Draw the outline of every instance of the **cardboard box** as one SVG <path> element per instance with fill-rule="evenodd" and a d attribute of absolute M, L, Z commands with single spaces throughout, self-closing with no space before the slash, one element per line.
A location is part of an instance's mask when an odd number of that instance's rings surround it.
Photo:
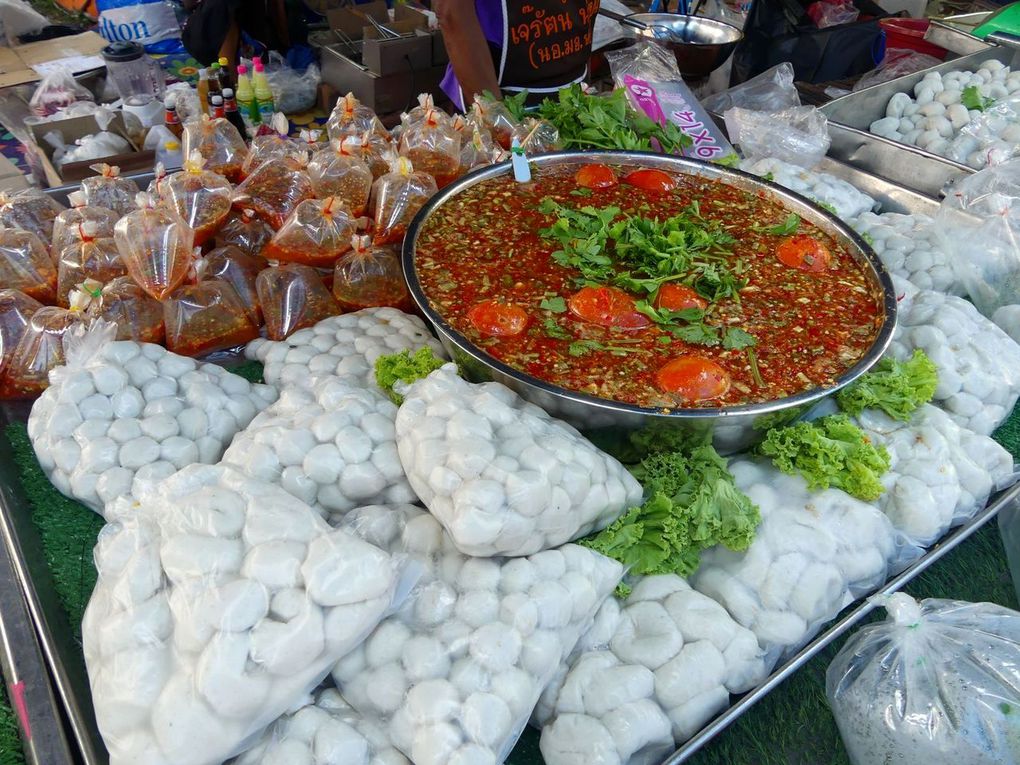
<path fill-rule="evenodd" d="M 84 116 L 36 124 L 28 126 L 40 156 L 48 185 L 54 187 L 95 175 L 89 166 L 101 162 L 120 167 L 124 176 L 136 171 L 147 171 L 152 169 L 155 157 L 154 150 L 141 151 L 128 134 L 121 114 L 117 113 L 106 130 L 125 138 L 131 147 L 130 152 L 92 160 L 68 163 L 58 167 L 52 160 L 54 149 L 43 137 L 47 133 L 58 130 L 68 145 L 86 135 L 98 133 L 102 130 L 93 115 Z"/>
<path fill-rule="evenodd" d="M 0 156 L 0 191 L 9 193 L 19 191 L 30 186 L 28 178 L 12 161 L 5 157 Z"/>
<path fill-rule="evenodd" d="M 95 58 L 108 43 L 99 35 L 93 32 L 86 32 L 81 34 L 31 43 L 11 48 L 0 47 L 0 88 L 38 81 L 43 76 L 31 67 L 36 66 L 44 70 L 59 65 L 71 69 L 73 73 L 103 66 L 102 61 Z"/>
<path fill-rule="evenodd" d="M 393 74 L 379 75 L 343 54 L 344 46 L 334 45 L 321 49 L 322 69 L 322 79 L 339 93 L 352 92 L 359 101 L 373 109 L 381 116 L 401 112 L 414 106 L 419 93 L 428 92 L 438 96 L 440 92 L 439 85 L 445 73 L 445 66 L 433 66 L 410 72 L 405 68 Z"/>

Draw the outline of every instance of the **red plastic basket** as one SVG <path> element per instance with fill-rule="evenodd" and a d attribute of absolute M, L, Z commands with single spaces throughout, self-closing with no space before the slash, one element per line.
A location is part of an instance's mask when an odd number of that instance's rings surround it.
<path fill-rule="evenodd" d="M 939 59 L 944 59 L 948 50 L 924 40 L 924 36 L 930 24 L 929 19 L 903 18 L 887 18 L 881 20 L 880 24 L 886 34 L 886 49 L 907 49 L 930 55 Z"/>

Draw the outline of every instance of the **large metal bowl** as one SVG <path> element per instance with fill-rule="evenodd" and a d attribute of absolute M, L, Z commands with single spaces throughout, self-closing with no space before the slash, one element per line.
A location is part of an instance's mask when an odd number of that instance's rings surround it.
<path fill-rule="evenodd" d="M 424 206 L 413 221 L 405 237 L 402 256 L 404 271 L 414 301 L 435 329 L 440 340 L 469 379 L 499 381 L 552 414 L 603 440 L 625 436 L 636 430 L 682 430 L 701 433 L 710 432 L 716 446 L 723 454 L 740 450 L 758 441 L 770 426 L 791 421 L 865 372 L 881 357 L 891 340 L 896 318 L 896 296 L 890 277 L 875 254 L 851 228 L 801 195 L 743 172 L 687 158 L 635 152 L 563 152 L 537 156 L 530 161 L 539 168 L 597 162 L 654 168 L 711 179 L 770 197 L 829 234 L 866 265 L 874 288 L 883 295 L 884 319 L 874 342 L 865 356 L 828 388 L 812 390 L 778 400 L 754 404 L 713 408 L 684 408 L 664 410 L 611 401 L 559 387 L 512 368 L 486 353 L 448 324 L 429 301 L 420 284 L 416 267 L 416 245 L 420 231 L 436 210 L 469 187 L 486 180 L 512 174 L 508 162 L 478 170 L 443 189 Z"/>
<path fill-rule="evenodd" d="M 706 77 L 725 62 L 743 37 L 741 30 L 727 23 L 702 17 L 665 13 L 639 13 L 629 17 L 652 27 L 668 30 L 673 40 L 665 39 L 665 34 L 658 29 L 635 33 L 640 37 L 653 40 L 673 53 L 681 74 L 694 78 Z M 656 37 L 655 32 L 659 32 L 660 37 Z"/>

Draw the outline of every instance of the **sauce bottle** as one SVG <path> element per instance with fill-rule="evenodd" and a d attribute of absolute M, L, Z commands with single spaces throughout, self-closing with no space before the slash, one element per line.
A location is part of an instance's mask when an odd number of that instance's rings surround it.
<path fill-rule="evenodd" d="M 224 56 L 221 56 L 218 61 L 220 72 L 221 90 L 228 87 L 233 87 L 233 81 L 228 58 Z"/>
<path fill-rule="evenodd" d="M 254 95 L 258 105 L 258 111 L 260 115 L 261 121 L 268 124 L 270 122 L 275 111 L 275 107 L 271 90 L 266 77 L 263 64 L 260 57 L 253 58 L 254 72 L 253 77 Z"/>
<path fill-rule="evenodd" d="M 239 64 L 237 68 L 237 86 L 236 95 L 237 105 L 242 117 L 249 128 L 261 124 L 258 107 L 255 99 L 251 82 L 248 75 L 247 67 L 243 64 Z"/>
<path fill-rule="evenodd" d="M 225 118 L 224 97 L 220 94 L 212 94 L 210 97 L 213 118 Z"/>
<path fill-rule="evenodd" d="M 246 136 L 248 127 L 238 108 L 233 89 L 228 87 L 223 89 L 224 109 L 226 119 L 234 125 L 242 136 Z"/>
<path fill-rule="evenodd" d="M 203 67 L 199 72 L 199 81 L 197 85 L 197 92 L 203 114 L 209 114 L 209 94 L 210 90 L 209 79 L 209 70 Z"/>
<path fill-rule="evenodd" d="M 165 102 L 165 126 L 169 132 L 173 134 L 176 138 L 181 139 L 183 135 L 183 126 L 176 108 L 176 101 L 173 96 L 169 96 Z"/>
<path fill-rule="evenodd" d="M 211 115 L 211 99 L 213 95 L 218 95 L 222 96 L 222 89 L 220 81 L 220 68 L 218 63 L 214 63 L 209 69 L 209 75 L 208 96 L 210 105 L 209 112 Z"/>

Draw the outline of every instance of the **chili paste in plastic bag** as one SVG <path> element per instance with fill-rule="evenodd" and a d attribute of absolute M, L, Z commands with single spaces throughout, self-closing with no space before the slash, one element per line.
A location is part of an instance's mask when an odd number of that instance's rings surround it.
<path fill-rule="evenodd" d="M 251 209 L 274 229 L 279 230 L 301 202 L 314 198 L 315 194 L 307 170 L 307 155 L 302 153 L 301 157 L 287 157 L 261 165 L 234 190 L 234 207 L 238 209 Z"/>
<path fill-rule="evenodd" d="M 196 150 L 206 159 L 206 169 L 224 176 L 234 184 L 242 179 L 244 162 L 249 152 L 244 139 L 233 124 L 223 118 L 210 119 L 204 116 L 201 120 L 188 123 L 184 126 L 184 132 L 182 150 L 183 156 L 188 157 Z"/>
<path fill-rule="evenodd" d="M 299 329 L 312 326 L 324 319 L 341 313 L 340 308 L 314 268 L 296 263 L 288 263 L 266 269 L 259 274 L 256 284 L 265 320 L 267 335 L 270 340 L 282 340 Z"/>
<path fill-rule="evenodd" d="M 46 304 L 52 304 L 56 301 L 57 269 L 46 246 L 36 234 L 29 231 L 12 228 L 0 228 L 0 287 L 20 290 L 30 297 Z"/>
<path fill-rule="evenodd" d="M 222 175 L 203 169 L 206 160 L 196 150 L 185 161 L 183 170 L 170 176 L 162 187 L 162 197 L 194 231 L 194 244 L 199 247 L 213 238 L 231 211 L 233 190 L 231 185 Z"/>
<path fill-rule="evenodd" d="M 185 279 L 191 262 L 194 231 L 173 211 L 157 206 L 155 200 L 149 195 L 139 193 L 137 201 L 139 209 L 120 219 L 115 227 L 114 237 L 128 271 L 135 281 L 153 297 L 160 300 L 165 297 Z"/>
<path fill-rule="evenodd" d="M 410 160 L 404 156 L 391 161 L 391 172 L 381 177 L 374 182 L 372 193 L 372 212 L 374 220 L 373 243 L 377 245 L 401 243 L 408 226 L 418 211 L 438 190 L 435 179 L 426 173 L 416 172 Z"/>
<path fill-rule="evenodd" d="M 411 309 L 411 301 L 398 256 L 392 249 L 380 247 L 373 247 L 369 236 L 355 236 L 352 241 L 352 250 L 340 258 L 334 270 L 333 294 L 342 308 L 347 311 L 359 310 L 363 308 L 388 306 L 407 310 Z"/>
<path fill-rule="evenodd" d="M 104 163 L 98 163 L 89 167 L 99 175 L 84 179 L 81 183 L 81 190 L 85 197 L 85 201 L 89 205 L 107 208 L 122 216 L 132 212 L 135 208 L 134 200 L 140 190 L 133 180 L 120 177 L 120 168 Z"/>

